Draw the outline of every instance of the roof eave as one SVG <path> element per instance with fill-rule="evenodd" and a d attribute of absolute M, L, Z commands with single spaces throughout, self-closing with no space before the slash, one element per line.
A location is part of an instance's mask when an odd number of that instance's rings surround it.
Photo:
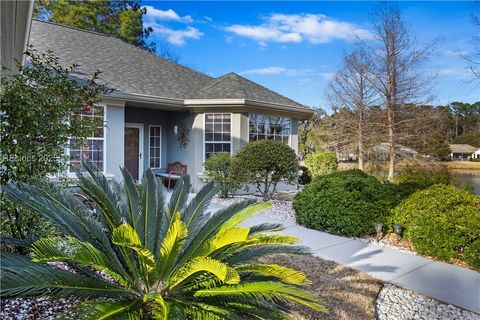
<path fill-rule="evenodd" d="M 184 101 L 185 105 L 189 108 L 195 109 L 199 109 L 223 107 L 230 107 L 234 108 L 243 107 L 250 107 L 266 109 L 270 111 L 286 113 L 300 120 L 308 120 L 314 115 L 315 111 L 306 107 L 294 106 L 273 103 L 253 100 L 247 99 L 185 99 Z"/>

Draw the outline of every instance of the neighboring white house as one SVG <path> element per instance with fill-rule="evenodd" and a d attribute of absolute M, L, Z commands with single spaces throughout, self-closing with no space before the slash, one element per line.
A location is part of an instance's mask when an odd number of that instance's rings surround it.
<path fill-rule="evenodd" d="M 476 159 L 480 159 L 480 149 L 477 148 L 473 146 L 466 144 L 451 144 L 449 145 L 451 152 L 451 160 L 456 161 L 467 161 L 471 159 L 472 158 Z"/>

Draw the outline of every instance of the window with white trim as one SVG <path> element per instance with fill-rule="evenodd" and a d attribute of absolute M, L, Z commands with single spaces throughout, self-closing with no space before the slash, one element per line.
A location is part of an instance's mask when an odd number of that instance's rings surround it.
<path fill-rule="evenodd" d="M 154 125 L 150 125 L 149 128 L 149 166 L 152 168 L 160 168 L 161 166 L 161 126 Z"/>
<path fill-rule="evenodd" d="M 290 140 L 290 131 L 291 119 L 287 117 L 274 116 L 268 115 L 257 114 L 249 113 L 249 141 L 266 140 L 272 140 L 281 141 L 288 145 Z"/>
<path fill-rule="evenodd" d="M 205 159 L 206 159 L 215 153 L 222 152 L 226 152 L 231 153 L 231 113 L 206 113 L 205 116 L 204 132 L 205 132 L 204 142 L 205 154 Z"/>
<path fill-rule="evenodd" d="M 81 169 L 82 161 L 86 161 L 92 163 L 95 169 L 104 172 L 104 140 L 105 118 L 105 111 L 104 106 L 95 106 L 93 107 L 86 107 L 81 115 L 82 118 L 87 117 L 97 118 L 100 124 L 91 136 L 86 138 L 83 142 L 78 140 L 72 139 L 69 140 L 68 154 L 69 158 L 69 172 L 75 172 Z"/>

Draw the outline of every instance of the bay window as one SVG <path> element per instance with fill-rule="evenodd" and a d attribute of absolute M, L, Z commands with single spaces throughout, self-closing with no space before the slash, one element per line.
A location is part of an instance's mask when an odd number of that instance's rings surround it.
<path fill-rule="evenodd" d="M 271 140 L 280 141 L 288 145 L 290 142 L 290 129 L 291 119 L 287 117 L 274 116 L 249 113 L 249 141 L 266 140 Z"/>
<path fill-rule="evenodd" d="M 204 130 L 205 134 L 204 139 L 204 148 L 205 152 L 204 157 L 206 159 L 215 153 L 222 152 L 226 152 L 231 153 L 231 113 L 207 113 L 205 115 Z"/>

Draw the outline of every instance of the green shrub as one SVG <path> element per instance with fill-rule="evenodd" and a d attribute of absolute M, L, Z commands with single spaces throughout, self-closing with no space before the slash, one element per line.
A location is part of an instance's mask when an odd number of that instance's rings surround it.
<path fill-rule="evenodd" d="M 272 234 L 281 225 L 275 224 L 263 224 L 251 227 L 240 226 L 241 222 L 271 205 L 267 202 L 255 203 L 251 200 L 238 203 L 211 214 L 205 208 L 215 194 L 213 183 L 205 185 L 188 204 L 190 186 L 188 174 L 178 181 L 167 206 L 162 189 L 150 168 L 145 172 L 138 191 L 130 174 L 123 169 L 123 185 L 107 183 L 106 178 L 93 172 L 79 178 L 79 188 L 92 199 L 99 211 L 94 215 L 68 193 L 45 185 L 37 187 L 21 183 L 7 186 L 6 193 L 10 200 L 36 211 L 58 227 L 64 236 L 46 236 L 34 242 L 31 248 L 31 257 L 2 252 L 0 271 L 2 276 L 1 299 L 24 297 L 75 298 L 78 302 L 68 318 L 81 319 L 284 319 L 289 317 L 287 303 L 296 303 L 320 311 L 326 310 L 318 303 L 318 297 L 305 289 L 308 280 L 302 272 L 274 264 L 261 263 L 263 259 L 279 254 L 308 254 L 308 248 L 291 245 L 299 241 L 291 236 Z M 71 267 L 65 271 L 44 262 L 63 262 Z"/>
<path fill-rule="evenodd" d="M 355 168 L 355 170 L 337 172 L 315 179 L 294 197 L 293 206 L 299 223 L 307 227 L 345 236 L 361 236 L 375 232 L 374 221 L 387 221 L 391 210 L 398 200 L 391 185 L 382 183 L 375 178 Z"/>
<path fill-rule="evenodd" d="M 441 260 L 447 261 L 453 258 L 459 258 L 480 269 L 480 250 L 478 245 L 480 241 L 480 197 L 454 187 L 438 184 L 427 189 L 416 192 L 395 208 L 393 218 L 394 222 L 402 225 L 405 229 L 405 236 L 412 240 L 414 247 L 419 253 L 436 257 Z"/>
<path fill-rule="evenodd" d="M 240 186 L 238 179 L 234 176 L 232 168 L 232 157 L 229 153 L 223 152 L 212 154 L 205 162 L 204 166 L 207 177 L 215 182 L 219 188 L 220 196 L 225 198 L 233 195 Z"/>
<path fill-rule="evenodd" d="M 260 194 L 266 199 L 274 192 L 279 181 L 284 180 L 291 183 L 297 179 L 298 167 L 298 162 L 296 156 L 295 151 L 285 144 L 279 141 L 263 140 L 248 143 L 242 147 L 240 151 L 234 156 L 234 169 L 235 175 L 241 183 L 247 184 L 251 183 L 254 184 Z"/>
<path fill-rule="evenodd" d="M 313 178 L 331 173 L 337 170 L 338 166 L 338 161 L 335 152 L 321 151 L 323 152 L 318 152 L 311 154 L 307 154 L 305 159 L 305 163 L 311 173 Z"/>
<path fill-rule="evenodd" d="M 306 185 L 310 183 L 312 179 L 312 178 L 311 174 L 309 170 L 306 166 L 300 166 L 299 169 L 302 173 L 299 175 L 298 182 L 301 185 Z"/>

